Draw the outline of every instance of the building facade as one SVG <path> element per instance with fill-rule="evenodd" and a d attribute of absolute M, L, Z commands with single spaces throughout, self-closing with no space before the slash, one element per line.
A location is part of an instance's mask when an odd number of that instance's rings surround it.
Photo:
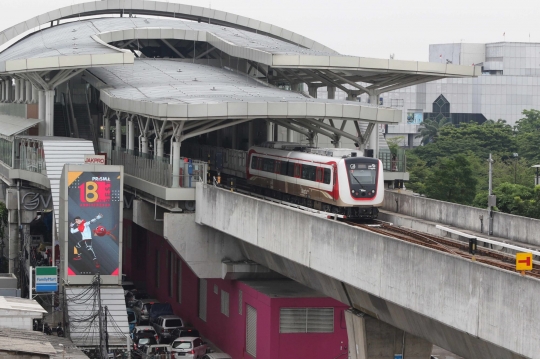
<path fill-rule="evenodd" d="M 453 123 L 468 122 L 476 122 L 481 123 L 487 120 L 504 120 L 512 126 L 521 118 L 523 110 L 540 108 L 540 43 L 526 43 L 499 42 L 483 44 L 443 44 L 429 45 L 429 62 L 477 66 L 482 66 L 482 75 L 475 78 L 453 78 L 438 80 L 401 89 L 381 95 L 383 105 L 402 110 L 402 123 L 388 126 L 388 137 L 400 137 L 402 146 L 418 146 L 421 139 L 415 137 L 423 120 L 430 118 L 450 118 Z M 361 101 L 367 101 L 367 96 L 361 95 Z"/>

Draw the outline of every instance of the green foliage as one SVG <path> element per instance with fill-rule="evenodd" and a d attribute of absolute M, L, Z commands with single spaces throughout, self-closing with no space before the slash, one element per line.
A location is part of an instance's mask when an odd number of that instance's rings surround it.
<path fill-rule="evenodd" d="M 447 118 L 443 118 L 439 119 L 426 119 L 420 127 L 420 133 L 415 137 L 422 138 L 421 145 L 426 145 L 429 143 L 435 142 L 439 136 L 439 133 L 441 129 L 447 126 L 452 126 L 451 120 Z"/>
<path fill-rule="evenodd" d="M 427 177 L 431 174 L 431 169 L 427 165 L 426 161 L 419 158 L 413 151 L 409 150 L 406 153 L 407 162 L 406 160 L 407 168 L 408 173 L 409 171 L 410 177 L 409 182 L 407 182 L 407 187 L 413 191 L 418 193 L 425 194 L 426 182 Z"/>
<path fill-rule="evenodd" d="M 398 151 L 400 147 L 400 143 L 402 143 L 404 138 L 403 136 L 399 136 L 395 137 L 387 138 L 386 141 L 392 155 L 397 155 Z"/>
<path fill-rule="evenodd" d="M 459 154 L 449 158 L 442 158 L 438 161 L 433 170 L 427 177 L 425 181 L 426 186 L 424 190 L 427 196 L 435 199 L 463 204 L 471 204 L 476 194 L 477 179 L 475 178 L 472 165 L 465 155 Z"/>

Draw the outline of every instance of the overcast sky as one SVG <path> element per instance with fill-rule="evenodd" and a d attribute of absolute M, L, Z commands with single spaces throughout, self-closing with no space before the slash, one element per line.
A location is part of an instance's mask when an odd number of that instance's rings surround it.
<path fill-rule="evenodd" d="M 213 8 L 253 18 L 277 25 L 316 40 L 343 54 L 370 57 L 388 58 L 391 54 L 395 54 L 395 59 L 428 61 L 428 44 L 438 43 L 465 42 L 479 43 L 503 41 L 503 33 L 506 33 L 506 41 L 529 42 L 540 42 L 540 26 L 538 22 L 538 2 L 533 0 L 491 1 L 454 0 L 450 1 L 434 0 L 355 0 L 170 0 L 176 2 Z M 4 29 L 39 14 L 68 5 L 86 1 L 74 0 L 0 0 L 2 7 L 0 14 L 0 28 Z"/>

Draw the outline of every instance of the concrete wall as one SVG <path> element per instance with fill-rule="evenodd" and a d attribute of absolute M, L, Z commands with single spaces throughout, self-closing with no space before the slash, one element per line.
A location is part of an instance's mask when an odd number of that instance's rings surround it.
<path fill-rule="evenodd" d="M 540 312 L 536 310 L 536 297 L 540 290 L 540 281 L 427 248 L 418 246 L 333 221 L 318 218 L 307 213 L 205 185 L 198 185 L 196 221 L 242 240 L 245 253 L 249 253 L 249 258 L 311 286 L 329 286 L 323 292 L 335 292 L 343 302 L 347 301 L 339 287 L 340 281 L 349 291 L 351 301 L 367 308 L 357 308 L 371 315 L 464 357 L 485 358 L 501 358 L 537 357 L 540 350 Z M 293 268 L 297 273 L 285 273 Z"/>
<path fill-rule="evenodd" d="M 448 225 L 473 231 L 486 233 L 487 237 L 489 212 L 485 209 L 461 205 L 422 197 L 418 197 L 392 191 L 386 191 L 383 209 L 430 221 L 436 222 L 442 225 Z M 540 245 L 540 238 L 537 233 L 540 233 L 540 220 L 507 214 L 500 212 L 495 212 L 493 220 L 493 235 L 528 244 L 535 245 Z M 481 216 L 483 219 L 483 229 L 482 227 Z"/>

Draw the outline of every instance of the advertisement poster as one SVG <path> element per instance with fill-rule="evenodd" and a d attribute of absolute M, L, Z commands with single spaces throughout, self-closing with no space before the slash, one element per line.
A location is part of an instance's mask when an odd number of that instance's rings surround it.
<path fill-rule="evenodd" d="M 68 276 L 87 275 L 97 274 L 119 276 L 119 250 L 121 181 L 119 172 L 75 172 L 69 171 L 68 176 L 68 251 L 67 255 Z"/>
<path fill-rule="evenodd" d="M 417 125 L 423 123 L 423 112 L 408 112 L 407 115 L 407 124 L 413 124 Z"/>

